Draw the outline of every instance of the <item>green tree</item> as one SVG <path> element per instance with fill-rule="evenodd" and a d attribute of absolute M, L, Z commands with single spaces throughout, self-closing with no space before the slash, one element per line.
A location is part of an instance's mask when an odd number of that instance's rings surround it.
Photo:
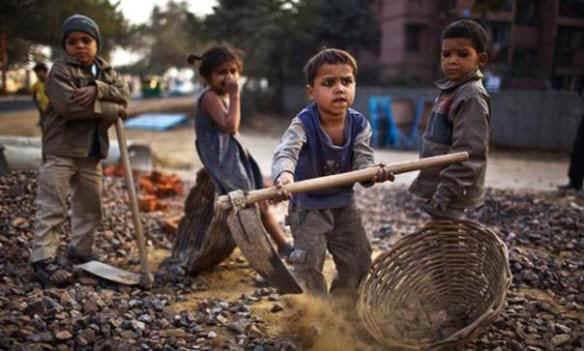
<path fill-rule="evenodd" d="M 216 41 L 226 41 L 243 50 L 245 54 L 246 75 L 258 78 L 267 78 L 274 91 L 274 105 L 281 108 L 284 84 L 299 83 L 303 81 L 302 68 L 306 60 L 319 49 L 324 46 L 341 48 L 356 53 L 361 49 L 376 50 L 379 36 L 378 27 L 367 0 L 339 0 L 334 2 L 322 0 L 219 0 L 214 12 L 205 19 L 205 27 L 209 37 Z"/>
<path fill-rule="evenodd" d="M 372 13 L 369 0 L 337 0 L 335 1 L 320 1 L 318 10 L 319 12 L 319 19 L 316 32 L 318 37 L 322 43 L 328 46 L 341 48 L 356 52 L 362 49 L 377 51 L 379 45 L 380 33 L 377 16 Z"/>
<path fill-rule="evenodd" d="M 92 17 L 99 25 L 103 39 L 102 43 L 101 54 L 107 57 L 114 45 L 128 45 L 128 24 L 118 7 L 118 3 L 113 3 L 108 0 L 1 0 L 0 5 L 0 52 L 3 72 L 8 68 L 21 65 L 27 62 L 33 44 L 47 45 L 57 49 L 61 47 L 60 39 L 62 22 L 69 16 L 76 13 L 80 13 Z"/>
<path fill-rule="evenodd" d="M 186 57 L 188 53 L 201 51 L 206 41 L 203 29 L 203 21 L 189 11 L 187 1 L 178 2 L 169 1 L 164 9 L 155 6 L 151 14 L 149 23 L 136 26 L 131 29 L 132 48 L 146 52 L 144 58 L 135 64 L 125 68 L 128 71 L 144 74 L 161 74 L 171 67 L 187 67 Z"/>
<path fill-rule="evenodd" d="M 6 33 L 9 38 L 15 38 L 25 40 L 31 43 L 60 47 L 61 26 L 64 20 L 72 14 L 79 13 L 92 17 L 99 25 L 103 40 L 101 53 L 107 56 L 115 45 L 128 45 L 128 23 L 118 8 L 118 3 L 112 3 L 108 0 L 70 0 L 66 1 L 58 0 L 3 0 L 0 4 L 0 31 Z"/>

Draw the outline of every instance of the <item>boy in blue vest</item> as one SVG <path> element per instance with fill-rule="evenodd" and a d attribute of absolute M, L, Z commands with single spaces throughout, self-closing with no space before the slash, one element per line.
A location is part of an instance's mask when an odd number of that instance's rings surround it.
<path fill-rule="evenodd" d="M 307 81 L 307 92 L 313 102 L 304 108 L 291 122 L 274 154 L 272 172 L 274 183 L 279 186 L 311 178 L 330 175 L 368 167 L 374 165 L 373 150 L 370 145 L 371 129 L 369 122 L 362 114 L 351 108 L 355 95 L 357 64 L 354 58 L 346 51 L 335 49 L 324 49 L 310 59 L 304 69 Z M 296 194 L 291 198 L 288 219 L 294 239 L 294 250 L 288 259 L 306 293 L 325 295 L 328 289 L 322 271 L 327 248 L 332 255 L 337 269 L 337 276 L 332 283 L 331 290 L 332 294 L 354 295 L 359 284 L 366 274 L 371 263 L 371 248 L 353 199 L 353 186 L 346 186 L 323 191 Z M 382 167 L 373 181 L 380 182 L 393 179 L 393 175 Z"/>

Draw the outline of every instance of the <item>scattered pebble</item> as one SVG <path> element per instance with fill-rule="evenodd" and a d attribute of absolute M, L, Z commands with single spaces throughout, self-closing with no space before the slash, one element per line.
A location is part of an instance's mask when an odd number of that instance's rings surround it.
<path fill-rule="evenodd" d="M 251 290 L 233 299 L 201 299 L 198 304 L 177 312 L 167 307 L 207 289 L 207 283 L 198 277 L 181 280 L 163 288 L 144 291 L 138 288 L 117 285 L 83 274 L 73 284 L 60 288 L 43 289 L 34 279 L 29 262 L 29 247 L 32 234 L 36 172 L 18 172 L 0 178 L 0 343 L 0 349 L 15 350 L 107 350 L 215 350 L 301 350 L 293 336 L 269 336 L 265 323 L 254 310 L 254 304 L 268 303 L 267 308 L 278 318 L 285 318 L 281 311 L 290 309 L 279 293 L 254 273 L 247 278 Z M 513 282 L 504 311 L 479 336 L 467 345 L 467 350 L 584 350 L 584 338 L 584 197 L 572 194 L 520 192 L 488 189 L 485 207 L 471 217 L 494 229 L 508 245 Z M 403 186 L 377 186 L 374 190 L 357 187 L 356 196 L 358 205 L 362 210 L 364 225 L 376 250 L 388 250 L 399 238 L 414 232 L 429 220 Z M 96 237 L 96 252 L 103 260 L 120 267 L 127 267 L 139 262 L 123 178 L 104 178 L 103 222 Z M 141 220 L 148 235 L 149 246 L 159 249 L 171 249 L 173 237 L 161 229 L 160 218 L 164 213 L 141 213 Z M 64 244 L 70 235 L 70 223 L 63 224 Z M 234 267 L 246 262 L 240 258 L 232 260 Z"/>

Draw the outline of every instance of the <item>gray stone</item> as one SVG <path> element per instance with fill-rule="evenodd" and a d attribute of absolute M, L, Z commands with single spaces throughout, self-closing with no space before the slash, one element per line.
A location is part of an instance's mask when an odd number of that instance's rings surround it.
<path fill-rule="evenodd" d="M 73 336 L 70 331 L 66 330 L 60 330 L 56 332 L 55 333 L 55 338 L 58 340 L 62 341 L 67 340 L 72 338 Z"/>
<path fill-rule="evenodd" d="M 560 334 L 556 335 L 551 339 L 552 343 L 554 346 L 558 346 L 563 344 L 569 341 L 571 337 L 569 334 Z"/>

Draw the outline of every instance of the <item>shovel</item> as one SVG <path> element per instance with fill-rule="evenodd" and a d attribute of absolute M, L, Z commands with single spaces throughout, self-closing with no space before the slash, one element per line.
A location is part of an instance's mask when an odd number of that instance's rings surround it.
<path fill-rule="evenodd" d="M 257 206 L 248 206 L 257 202 L 276 198 L 280 196 L 281 189 L 275 187 L 245 192 L 237 190 L 225 195 L 219 196 L 215 204 L 217 209 L 221 211 L 228 211 L 227 222 L 232 236 L 242 253 L 247 259 L 251 267 L 282 293 L 301 293 L 302 289 L 295 278 L 282 261 L 271 243 L 269 236 L 264 227 Z M 303 192 L 328 189 L 334 187 L 350 185 L 357 182 L 371 181 L 378 172 L 380 165 L 354 171 L 310 179 L 282 186 L 282 188 L 293 194 Z M 386 165 L 383 167 L 395 175 L 407 172 L 446 165 L 466 160 L 470 157 L 467 152 L 454 153 Z"/>
<path fill-rule="evenodd" d="M 359 170 L 326 176 L 314 178 L 285 185 L 281 188 L 292 194 L 304 192 L 317 191 L 328 189 L 341 186 L 345 186 L 360 182 L 364 182 L 372 180 L 377 173 L 380 166 L 378 165 Z M 402 162 L 384 165 L 384 168 L 396 175 L 409 172 L 433 167 L 437 167 L 468 160 L 469 156 L 468 152 L 457 152 L 448 154 L 423 158 L 416 160 Z M 243 194 L 241 198 L 236 201 L 238 206 L 242 208 L 261 201 L 270 200 L 281 196 L 281 189 L 274 186 L 272 187 L 249 191 Z M 232 208 L 234 202 L 231 195 L 223 195 L 218 197 L 216 204 L 220 209 L 227 210 Z"/>
<path fill-rule="evenodd" d="M 126 137 L 122 119 L 118 118 L 116 122 L 116 130 L 122 162 L 124 167 L 126 182 L 130 198 L 130 205 L 135 232 L 135 234 L 138 244 L 142 274 L 139 274 L 123 270 L 98 261 L 92 261 L 76 266 L 79 268 L 98 277 L 126 285 L 140 285 L 144 288 L 148 289 L 152 287 L 153 283 L 153 277 L 150 272 L 147 260 L 147 256 L 143 231 L 139 216 L 138 204 L 132 170 L 129 160 Z"/>

